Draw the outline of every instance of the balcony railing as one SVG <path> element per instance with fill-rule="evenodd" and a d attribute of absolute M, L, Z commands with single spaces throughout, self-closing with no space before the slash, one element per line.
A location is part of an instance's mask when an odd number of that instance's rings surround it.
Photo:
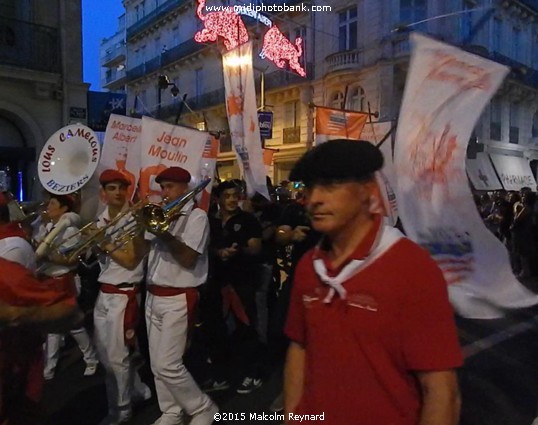
<path fill-rule="evenodd" d="M 224 104 L 225 100 L 225 92 L 224 87 L 220 89 L 209 92 L 203 94 L 190 99 L 190 101 L 187 97 L 187 102 L 193 110 L 197 110 L 207 108 L 221 104 Z"/>
<path fill-rule="evenodd" d="M 306 77 L 302 77 L 294 72 L 290 71 L 278 70 L 265 74 L 264 79 L 265 89 L 270 90 L 290 85 L 303 83 L 306 81 L 312 80 L 313 76 L 313 68 L 312 63 L 307 63 L 305 69 L 307 74 Z M 258 88 L 261 76 L 256 76 L 256 85 Z"/>
<path fill-rule="evenodd" d="M 124 61 L 126 57 L 126 47 L 125 43 L 120 43 L 107 50 L 105 55 L 101 61 L 102 66 L 105 67 L 110 65 L 116 62 Z"/>
<path fill-rule="evenodd" d="M 58 31 L 57 29 L 22 21 L 0 17 L 0 64 L 24 68 L 33 70 L 58 73 L 61 72 L 61 60 Z"/>
<path fill-rule="evenodd" d="M 127 40 L 131 39 L 135 36 L 163 18 L 171 12 L 175 10 L 186 3 L 187 3 L 187 0 L 169 0 L 164 3 L 135 23 L 127 28 L 126 34 Z"/>
<path fill-rule="evenodd" d="M 165 66 L 181 59 L 203 49 L 205 46 L 197 42 L 193 39 L 190 39 L 162 53 L 162 65 Z"/>
<path fill-rule="evenodd" d="M 346 69 L 351 69 L 360 67 L 362 64 L 362 53 L 358 50 L 353 50 L 349 51 L 338 52 L 327 56 L 325 60 L 329 68 L 329 71 L 334 71 Z"/>
<path fill-rule="evenodd" d="M 196 111 L 225 103 L 225 93 L 224 88 L 220 89 L 216 90 L 202 94 L 202 95 L 186 99 L 186 102 L 191 109 Z M 156 116 L 159 115 L 163 119 L 176 115 L 179 109 L 179 102 L 176 103 L 168 105 L 163 105 L 160 109 L 160 114 L 158 108 L 151 112 Z M 185 107 L 184 111 L 186 111 Z"/>
<path fill-rule="evenodd" d="M 155 57 L 150 60 L 139 65 L 131 69 L 127 70 L 126 77 L 129 82 L 136 80 L 152 73 L 158 70 L 161 66 L 161 54 L 160 56 Z"/>
<path fill-rule="evenodd" d="M 120 80 L 124 80 L 126 77 L 126 71 L 124 70 L 114 70 L 112 73 L 108 74 L 103 78 L 102 82 L 102 86 L 106 86 L 113 83 L 120 82 Z"/>

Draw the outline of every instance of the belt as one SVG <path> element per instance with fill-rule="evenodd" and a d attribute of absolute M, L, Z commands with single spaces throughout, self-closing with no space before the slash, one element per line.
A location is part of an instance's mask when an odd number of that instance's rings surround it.
<path fill-rule="evenodd" d="M 114 286 L 121 289 L 132 288 L 136 287 L 138 284 L 139 283 L 135 283 L 123 282 L 119 284 L 115 285 L 110 284 L 102 282 L 98 282 L 102 285 L 107 285 Z"/>
<path fill-rule="evenodd" d="M 168 287 L 156 285 L 148 285 L 147 289 L 152 295 L 165 297 L 191 293 L 198 292 L 197 288 L 193 287 L 184 288 Z"/>

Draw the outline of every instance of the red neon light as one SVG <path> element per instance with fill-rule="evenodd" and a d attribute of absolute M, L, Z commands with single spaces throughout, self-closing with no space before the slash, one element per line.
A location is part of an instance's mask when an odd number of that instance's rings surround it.
<path fill-rule="evenodd" d="M 197 16 L 204 22 L 204 28 L 196 33 L 194 38 L 197 42 L 204 43 L 210 41 L 216 41 L 218 37 L 223 38 L 226 49 L 230 50 L 238 46 L 247 42 L 249 38 L 247 30 L 239 14 L 231 6 L 217 12 L 210 12 L 205 15 L 201 14 L 205 6 L 205 0 L 198 0 Z"/>
<path fill-rule="evenodd" d="M 305 78 L 306 73 L 300 64 L 299 60 L 303 52 L 301 44 L 302 44 L 302 39 L 297 37 L 294 45 L 276 26 L 272 26 L 264 35 L 262 51 L 260 53 L 261 59 L 266 58 L 274 62 L 279 68 L 283 68 L 285 65 L 285 61 L 288 61 L 289 67 Z"/>

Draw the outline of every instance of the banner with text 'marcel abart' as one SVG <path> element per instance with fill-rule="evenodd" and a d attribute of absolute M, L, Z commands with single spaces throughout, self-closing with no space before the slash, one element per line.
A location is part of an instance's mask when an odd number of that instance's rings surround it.
<path fill-rule="evenodd" d="M 484 107 L 499 87 L 508 71 L 508 67 L 414 33 L 411 38 L 414 46 L 401 109 L 396 139 L 394 161 L 397 180 L 398 210 L 408 236 L 428 250 L 441 269 L 447 281 L 450 299 L 457 312 L 467 318 L 488 319 L 502 317 L 505 309 L 527 307 L 538 303 L 538 296 L 525 289 L 513 275 L 506 248 L 484 225 L 478 213 L 471 194 L 465 169 L 466 149 L 473 129 Z"/>
<path fill-rule="evenodd" d="M 142 124 L 142 120 L 135 118 L 119 115 L 111 114 L 106 130 L 102 151 L 102 155 L 98 170 L 99 174 L 106 169 L 114 169 L 123 174 L 130 183 L 127 196 L 129 200 L 132 200 L 139 180 Z"/>

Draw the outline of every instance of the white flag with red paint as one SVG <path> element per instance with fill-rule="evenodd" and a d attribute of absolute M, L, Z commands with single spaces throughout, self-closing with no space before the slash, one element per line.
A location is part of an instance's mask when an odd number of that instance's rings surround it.
<path fill-rule="evenodd" d="M 413 50 L 397 131 L 394 162 L 397 178 L 398 211 L 407 235 L 428 250 L 441 269 L 449 285 L 449 294 L 456 311 L 464 317 L 486 319 L 502 317 L 505 309 L 527 307 L 538 303 L 538 297 L 522 286 L 513 275 L 506 248 L 484 225 L 476 209 L 467 179 L 465 167 L 466 150 L 473 128 L 485 106 L 501 84 L 508 71 L 507 67 L 417 34 L 412 34 Z"/>

